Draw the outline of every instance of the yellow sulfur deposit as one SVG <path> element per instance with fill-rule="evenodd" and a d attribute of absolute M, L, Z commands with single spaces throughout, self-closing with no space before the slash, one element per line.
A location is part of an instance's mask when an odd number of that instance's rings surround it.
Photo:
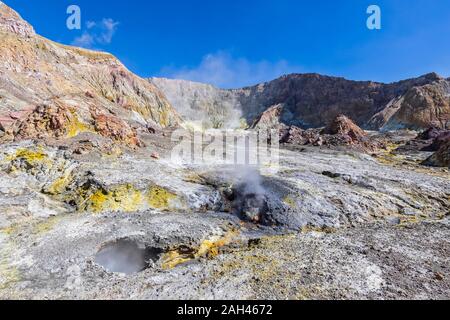
<path fill-rule="evenodd" d="M 163 258 L 162 268 L 166 270 L 172 269 L 179 265 L 190 261 L 196 258 L 194 257 L 196 256 L 184 254 L 177 250 L 173 250 L 166 253 Z"/>
<path fill-rule="evenodd" d="M 1 290 L 8 288 L 11 284 L 20 281 L 20 274 L 15 266 L 10 265 L 9 261 L 14 250 L 14 248 L 10 242 L 1 241 L 4 240 L 0 238 L 0 291 Z M 0 237 L 3 237 L 1 232 L 0 232 Z"/>
<path fill-rule="evenodd" d="M 20 274 L 17 268 L 8 266 L 7 264 L 0 263 L 0 290 L 6 289 L 7 288 L 13 283 L 20 281 Z"/>
<path fill-rule="evenodd" d="M 147 197 L 148 204 L 151 208 L 156 209 L 165 210 L 169 209 L 170 204 L 170 200 L 175 199 L 176 195 L 172 193 L 171 193 L 165 189 L 157 186 L 156 186 L 149 189 Z"/>
<path fill-rule="evenodd" d="M 70 120 L 67 129 L 67 138 L 71 138 L 75 137 L 81 133 L 86 132 L 93 132 L 93 130 L 91 129 L 85 124 L 79 120 L 75 113 L 72 112 L 73 117 Z"/>
<path fill-rule="evenodd" d="M 220 248 L 224 247 L 230 244 L 237 235 L 237 231 L 232 230 L 228 232 L 223 236 L 204 240 L 197 249 L 192 252 L 188 253 L 183 253 L 180 249 L 176 249 L 168 252 L 163 256 L 162 268 L 167 270 L 174 268 L 179 265 L 195 259 L 207 256 L 210 257 L 216 257 L 219 253 Z"/>
<path fill-rule="evenodd" d="M 196 255 L 197 258 L 204 256 L 209 256 L 214 257 L 218 255 L 219 253 L 219 249 L 231 243 L 234 237 L 236 236 L 237 232 L 235 231 L 228 231 L 224 236 L 220 237 L 213 238 L 208 240 L 204 240 L 201 244 L 199 249 Z"/>
<path fill-rule="evenodd" d="M 67 171 L 64 175 L 55 180 L 46 191 L 47 191 L 48 194 L 54 195 L 61 194 L 64 190 L 66 187 L 71 181 L 72 176 L 70 171 Z"/>
<path fill-rule="evenodd" d="M 85 210 L 97 213 L 108 211 L 134 212 L 142 209 L 144 203 L 142 193 L 131 185 L 127 183 L 127 185 L 118 186 L 109 191 L 98 190 L 89 197 L 86 205 Z"/>
<path fill-rule="evenodd" d="M 8 156 L 6 160 L 11 161 L 18 159 L 22 159 L 26 161 L 30 164 L 32 165 L 45 160 L 49 157 L 48 156 L 44 151 L 41 147 L 35 151 L 27 149 L 18 149 L 15 154 Z"/>
<path fill-rule="evenodd" d="M 149 209 L 168 210 L 170 207 L 170 201 L 176 198 L 176 195 L 171 193 L 162 187 L 156 186 L 152 187 L 147 191 L 142 191 L 131 184 L 127 184 L 111 186 L 106 189 L 95 186 L 85 186 L 80 188 L 75 191 L 64 195 L 64 189 L 71 182 L 72 176 L 69 170 L 65 175 L 56 180 L 48 189 L 47 192 L 54 195 L 62 195 L 62 201 L 67 203 L 71 202 L 76 204 L 79 211 L 96 213 L 111 212 L 122 212 L 129 213 Z"/>

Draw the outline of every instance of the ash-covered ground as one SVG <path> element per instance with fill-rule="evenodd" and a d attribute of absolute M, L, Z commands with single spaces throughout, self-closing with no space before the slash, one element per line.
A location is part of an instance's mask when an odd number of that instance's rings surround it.
<path fill-rule="evenodd" d="M 350 150 L 334 150 L 317 146 L 283 147 L 280 151 L 280 165 L 278 169 L 220 166 L 214 163 L 202 165 L 178 165 L 169 160 L 173 146 L 168 133 L 145 134 L 141 138 L 148 147 L 133 150 L 111 144 L 99 135 L 84 133 L 73 139 L 12 142 L 2 143 L 0 157 L 0 299 L 362 299 L 448 299 L 450 295 L 450 233 L 448 216 L 450 212 L 450 174 L 447 168 L 428 167 L 420 164 L 430 156 L 430 152 L 405 150 L 396 153 L 393 147 L 371 154 Z M 391 134 L 392 145 L 403 139 Z"/>

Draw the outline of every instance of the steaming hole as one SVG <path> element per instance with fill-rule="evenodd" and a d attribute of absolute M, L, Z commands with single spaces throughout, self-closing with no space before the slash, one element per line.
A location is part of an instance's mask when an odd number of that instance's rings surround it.
<path fill-rule="evenodd" d="M 146 248 L 133 241 L 123 239 L 107 245 L 96 254 L 95 262 L 105 268 L 107 271 L 112 272 L 128 274 L 134 274 L 142 271 L 148 268 L 158 261 L 162 252 L 162 250 L 155 248 Z"/>
<path fill-rule="evenodd" d="M 268 223 L 266 215 L 269 209 L 268 210 L 267 198 L 263 190 L 253 187 L 246 183 L 242 183 L 233 188 L 226 190 L 224 193 L 226 199 L 231 202 L 231 212 L 246 221 L 261 224 L 266 224 Z"/>

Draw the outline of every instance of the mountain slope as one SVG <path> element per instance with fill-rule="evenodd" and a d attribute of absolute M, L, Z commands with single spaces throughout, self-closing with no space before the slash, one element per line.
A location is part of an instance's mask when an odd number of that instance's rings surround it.
<path fill-rule="evenodd" d="M 112 55 L 58 44 L 35 34 L 33 28 L 27 23 L 13 10 L 0 2 L 0 87 L 0 126 L 14 138 L 39 136 L 70 137 L 84 131 L 94 132 L 133 144 L 135 134 L 133 127 L 150 124 L 165 127 L 177 125 L 180 119 L 177 113 L 159 90 L 149 83 L 133 74 Z M 107 125 L 102 127 L 106 130 L 99 130 L 99 122 L 106 118 Z M 24 126 L 28 127 L 24 134 Z"/>

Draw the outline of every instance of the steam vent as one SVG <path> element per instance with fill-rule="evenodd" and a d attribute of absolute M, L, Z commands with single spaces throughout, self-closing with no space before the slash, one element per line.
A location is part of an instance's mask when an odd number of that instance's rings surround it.
<path fill-rule="evenodd" d="M 290 74 L 253 86 L 235 89 L 220 89 L 208 84 L 161 78 L 145 79 L 135 74 L 110 53 L 61 44 L 45 38 L 10 7 L 0 1 L 0 299 L 376 299 L 450 299 L 450 80 L 435 73 L 388 84 L 353 80 L 316 74 Z M 115 48 L 93 36 L 94 47 Z M 101 26 L 92 24 L 88 32 L 104 32 Z M 224 153 L 235 152 L 225 161 Z M 181 143 L 192 139 L 194 145 Z"/>

